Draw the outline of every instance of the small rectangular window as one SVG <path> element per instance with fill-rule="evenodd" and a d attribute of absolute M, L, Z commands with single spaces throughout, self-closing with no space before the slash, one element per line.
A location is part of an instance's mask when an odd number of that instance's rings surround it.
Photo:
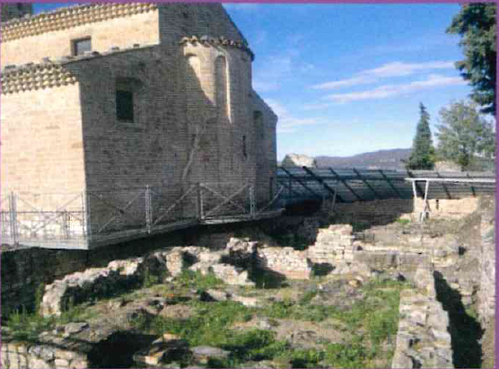
<path fill-rule="evenodd" d="M 86 51 L 90 51 L 92 50 L 91 45 L 91 38 L 89 37 L 87 38 L 86 38 L 75 40 L 72 41 L 72 55 L 74 56 L 83 55 Z"/>
<path fill-rule="evenodd" d="M 121 90 L 117 89 L 116 92 L 116 101 L 117 117 L 118 121 L 127 122 L 134 122 L 133 96 L 133 91 Z"/>
<path fill-rule="evenodd" d="M 242 149 L 243 153 L 243 157 L 246 158 L 247 158 L 247 152 L 246 141 L 246 137 L 244 134 L 242 144 L 243 144 Z"/>

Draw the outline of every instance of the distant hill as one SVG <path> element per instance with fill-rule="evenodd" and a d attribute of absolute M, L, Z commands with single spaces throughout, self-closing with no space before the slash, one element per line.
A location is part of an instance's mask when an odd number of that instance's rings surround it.
<path fill-rule="evenodd" d="M 381 150 L 373 152 L 369 152 L 347 157 L 339 157 L 319 156 L 315 158 L 318 167 L 350 167 L 361 168 L 384 169 L 406 169 L 402 160 L 408 160 L 412 149 L 391 149 L 389 150 Z"/>

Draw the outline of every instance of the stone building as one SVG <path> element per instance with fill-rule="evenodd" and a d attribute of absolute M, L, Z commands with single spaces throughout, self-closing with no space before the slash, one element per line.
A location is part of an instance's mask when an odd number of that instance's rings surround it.
<path fill-rule="evenodd" d="M 252 63 L 254 56 L 246 40 L 220 4 L 105 3 L 71 6 L 32 16 L 31 4 L 2 6 L 1 43 L 1 133 L 2 151 L 1 172 L 2 200 L 9 194 L 17 195 L 16 210 L 26 203 L 40 211 L 58 211 L 67 198 L 43 195 L 53 193 L 82 194 L 83 211 L 87 213 L 87 229 L 95 220 L 94 230 L 107 220 L 98 213 L 107 195 L 121 214 L 134 206 L 127 203 L 136 192 L 125 192 L 129 189 L 156 188 L 165 206 L 178 200 L 196 183 L 217 183 L 216 191 L 235 202 L 237 189 L 250 185 L 255 204 L 262 205 L 272 199 L 276 164 L 276 116 L 252 88 Z M 220 183 L 231 183 L 230 191 Z M 139 205 L 136 210 L 141 212 L 146 205 Z M 190 200 L 192 212 L 196 200 Z"/>

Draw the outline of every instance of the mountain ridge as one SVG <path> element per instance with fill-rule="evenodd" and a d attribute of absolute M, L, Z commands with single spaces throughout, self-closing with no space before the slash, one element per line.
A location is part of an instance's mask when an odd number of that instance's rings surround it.
<path fill-rule="evenodd" d="M 398 149 L 379 150 L 377 151 L 367 152 L 351 156 L 344 157 L 334 156 L 319 156 L 315 157 L 318 167 L 349 167 L 360 168 L 383 169 L 405 169 L 405 165 L 403 161 L 408 159 L 411 152 L 411 148 L 396 148 Z"/>

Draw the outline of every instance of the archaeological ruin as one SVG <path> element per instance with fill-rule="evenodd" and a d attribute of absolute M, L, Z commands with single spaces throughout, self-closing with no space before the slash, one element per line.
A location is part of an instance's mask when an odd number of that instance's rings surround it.
<path fill-rule="evenodd" d="M 1 367 L 6 369 L 181 368 L 494 368 L 496 288 L 495 173 L 420 171 L 317 167 L 314 158 L 291 154 L 283 167 L 276 166 L 276 116 L 252 88 L 252 50 L 220 3 L 97 3 L 72 6 L 33 15 L 32 3 L 2 5 L 1 22 L 1 250 Z"/>

